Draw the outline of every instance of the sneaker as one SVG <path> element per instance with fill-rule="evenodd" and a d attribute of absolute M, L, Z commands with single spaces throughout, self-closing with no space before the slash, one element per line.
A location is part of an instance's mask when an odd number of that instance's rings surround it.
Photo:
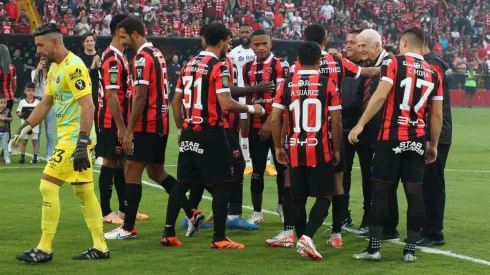
<path fill-rule="evenodd" d="M 406 253 L 403 257 L 402 259 L 403 261 L 409 263 L 414 262 L 418 259 L 417 258 L 414 254 L 408 253 Z"/>
<path fill-rule="evenodd" d="M 277 176 L 277 172 L 275 168 L 270 164 L 268 165 L 267 166 L 265 171 L 267 175 L 272 176 Z"/>
<path fill-rule="evenodd" d="M 111 213 L 103 217 L 103 221 L 104 223 L 119 224 L 119 225 L 123 224 L 124 220 L 119 217 L 116 213 L 112 212 Z"/>
<path fill-rule="evenodd" d="M 188 219 L 188 226 L 186 236 L 188 237 L 192 237 L 196 235 L 198 233 L 205 218 L 205 217 L 200 211 L 196 210 L 194 210 L 193 215 L 191 219 Z"/>
<path fill-rule="evenodd" d="M 34 158 L 31 162 L 31 164 L 38 164 L 38 162 L 39 162 L 37 158 Z"/>
<path fill-rule="evenodd" d="M 244 175 L 251 175 L 253 173 L 253 169 L 252 166 L 249 166 L 247 165 L 244 170 Z"/>
<path fill-rule="evenodd" d="M 19 164 L 25 164 L 25 159 L 21 158 L 19 161 Z"/>
<path fill-rule="evenodd" d="M 181 227 L 185 229 L 189 228 L 188 227 L 188 219 L 185 215 L 184 218 L 182 221 Z M 205 222 L 202 222 L 201 227 L 201 229 L 208 229 L 212 228 L 212 225 L 209 224 Z"/>
<path fill-rule="evenodd" d="M 348 214 L 347 216 L 342 223 L 342 228 L 347 227 L 353 227 L 355 224 L 353 220 L 351 215 L 351 211 L 349 209 Z"/>
<path fill-rule="evenodd" d="M 283 206 L 282 204 L 278 204 L 276 212 L 277 212 L 280 217 L 281 220 L 284 224 L 284 219 Z"/>
<path fill-rule="evenodd" d="M 30 250 L 25 252 L 24 253 L 17 256 L 16 257 L 17 260 L 28 263 L 40 263 L 51 262 L 53 258 L 53 253 L 51 252 L 47 253 L 40 250 L 36 248 L 34 248 Z"/>
<path fill-rule="evenodd" d="M 7 164 L 11 164 L 11 160 L 8 158 L 9 159 L 5 159 L 5 163 Z"/>
<path fill-rule="evenodd" d="M 211 248 L 216 249 L 222 250 L 223 249 L 238 249 L 240 250 L 245 249 L 245 245 L 243 244 L 237 243 L 227 238 L 225 240 L 216 242 L 213 241 L 210 246 Z"/>
<path fill-rule="evenodd" d="M 292 230 L 288 230 L 286 231 L 282 231 L 276 236 L 272 238 L 266 240 L 267 245 L 273 247 L 291 247 L 294 245 L 295 241 L 294 235 Z"/>
<path fill-rule="evenodd" d="M 296 248 L 297 246 L 297 253 L 300 254 L 305 253 L 311 259 L 316 261 L 323 260 L 323 258 L 319 252 L 317 251 L 315 246 L 313 242 L 310 238 L 306 236 L 302 236 L 297 243 Z"/>
<path fill-rule="evenodd" d="M 126 239 L 133 239 L 137 238 L 136 228 L 131 231 L 128 231 L 123 228 L 123 226 L 121 226 L 109 232 L 104 234 L 105 239 L 107 240 Z"/>
<path fill-rule="evenodd" d="M 375 253 L 370 254 L 367 249 L 358 254 L 354 254 L 352 259 L 361 260 L 379 261 L 381 260 L 381 256 L 380 251 L 376 251 Z"/>
<path fill-rule="evenodd" d="M 252 216 L 246 221 L 251 224 L 255 224 L 257 225 L 262 224 L 264 220 L 262 212 L 254 212 Z"/>
<path fill-rule="evenodd" d="M 336 248 L 341 248 L 343 243 L 342 242 L 342 238 L 340 233 L 333 233 L 330 235 L 330 239 L 327 242 L 331 247 Z"/>
<path fill-rule="evenodd" d="M 259 229 L 259 226 L 252 224 L 249 223 L 241 217 L 240 216 L 234 219 L 230 219 L 228 218 L 226 222 L 226 229 L 232 229 L 230 230 L 236 229 L 248 231 L 254 231 Z"/>
<path fill-rule="evenodd" d="M 108 259 L 110 258 L 110 254 L 108 249 L 104 251 L 101 251 L 97 249 L 93 248 L 89 248 L 89 249 L 82 253 L 81 255 L 72 257 L 73 260 L 97 260 Z"/>
<path fill-rule="evenodd" d="M 208 223 L 213 221 L 214 217 L 212 211 L 208 216 L 207 218 L 206 216 L 206 222 L 208 222 Z"/>
<path fill-rule="evenodd" d="M 445 243 L 444 239 L 434 240 L 427 237 L 424 238 L 416 242 L 416 245 L 419 246 L 429 247 L 434 246 L 441 246 L 445 244 Z M 406 239 L 403 241 L 406 242 Z"/>
<path fill-rule="evenodd" d="M 365 225 L 360 224 L 362 225 L 358 228 L 359 234 L 361 236 L 368 236 L 369 232 L 369 226 Z"/>
<path fill-rule="evenodd" d="M 145 214 L 139 213 L 137 213 L 136 218 L 136 220 L 142 221 L 144 220 L 148 220 L 149 218 L 149 216 Z"/>
<path fill-rule="evenodd" d="M 170 247 L 171 246 L 182 246 L 182 242 L 181 242 L 175 237 L 163 237 L 161 240 L 161 245 L 164 246 Z"/>

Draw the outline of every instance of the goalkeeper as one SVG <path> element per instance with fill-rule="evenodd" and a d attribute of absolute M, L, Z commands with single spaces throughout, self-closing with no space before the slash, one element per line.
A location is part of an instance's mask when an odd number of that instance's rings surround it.
<path fill-rule="evenodd" d="M 82 60 L 65 48 L 59 27 L 52 23 L 45 23 L 36 28 L 33 34 L 38 54 L 52 63 L 48 74 L 45 95 L 26 121 L 22 124 L 9 144 L 9 152 L 16 152 L 26 134 L 42 121 L 53 105 L 57 119 L 57 125 L 58 143 L 43 172 L 40 185 L 40 190 L 43 198 L 42 207 L 41 239 L 37 247 L 17 256 L 18 261 L 33 263 L 52 261 L 53 257 L 52 246 L 60 216 L 60 209 L 59 190 L 63 183 L 71 183 L 75 194 L 80 200 L 83 214 L 87 225 L 91 232 L 94 245 L 80 255 L 73 257 L 74 260 L 109 259 L 109 252 L 103 234 L 103 223 L 101 210 L 94 192 L 93 173 L 91 166 L 91 153 L 96 143 L 96 137 L 93 122 L 94 107 L 91 92 L 91 84 L 88 72 Z"/>

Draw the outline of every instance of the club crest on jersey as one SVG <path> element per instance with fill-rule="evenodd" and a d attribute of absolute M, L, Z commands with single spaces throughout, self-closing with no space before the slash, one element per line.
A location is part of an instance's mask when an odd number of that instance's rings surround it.
<path fill-rule="evenodd" d="M 266 72 L 269 74 L 273 73 L 272 72 L 272 68 L 270 67 L 268 68 L 267 68 Z"/>
<path fill-rule="evenodd" d="M 115 153 L 117 154 L 121 154 L 122 152 L 122 147 L 120 146 L 116 146 L 115 149 Z"/>
<path fill-rule="evenodd" d="M 236 160 L 237 159 L 240 157 L 240 151 L 238 150 L 234 150 L 233 152 L 233 156 Z"/>
<path fill-rule="evenodd" d="M 60 80 L 60 76 L 57 76 L 56 81 L 57 84 L 59 84 Z"/>
<path fill-rule="evenodd" d="M 74 72 L 69 74 L 70 79 L 73 80 L 79 78 L 81 78 L 83 75 L 82 70 L 78 68 L 74 70 L 76 71 Z"/>
<path fill-rule="evenodd" d="M 381 63 L 383 64 L 381 65 L 388 66 L 392 63 L 393 60 L 390 58 L 385 60 Z"/>
<path fill-rule="evenodd" d="M 144 57 L 140 57 L 135 63 L 135 66 L 138 67 L 145 67 L 145 65 L 146 61 Z"/>

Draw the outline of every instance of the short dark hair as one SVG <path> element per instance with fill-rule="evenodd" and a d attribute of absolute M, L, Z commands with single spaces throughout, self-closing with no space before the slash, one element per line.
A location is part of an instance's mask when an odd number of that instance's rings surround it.
<path fill-rule="evenodd" d="M 384 49 L 385 51 L 394 53 L 395 55 L 397 52 L 397 50 L 395 46 L 385 46 Z"/>
<path fill-rule="evenodd" d="M 40 25 L 36 27 L 36 28 L 32 34 L 34 37 L 38 36 L 42 36 L 51 33 L 57 33 L 61 34 L 61 31 L 58 25 L 54 23 L 44 23 Z"/>
<path fill-rule="evenodd" d="M 240 28 L 243 27 L 248 27 L 252 28 L 251 25 L 250 25 L 246 23 L 245 23 L 241 25 Z"/>
<path fill-rule="evenodd" d="M 25 88 L 23 89 L 35 89 L 35 87 L 36 87 L 34 83 L 30 82 L 29 82 L 25 84 Z"/>
<path fill-rule="evenodd" d="M 349 30 L 349 34 L 359 34 L 365 29 L 354 29 L 350 31 Z"/>
<path fill-rule="evenodd" d="M 406 37 L 406 38 L 412 46 L 421 48 L 423 47 L 425 38 L 424 37 L 424 33 L 421 28 L 416 26 L 413 26 L 403 31 L 402 35 L 399 37 Z"/>
<path fill-rule="evenodd" d="M 251 36 L 251 38 L 255 37 L 253 36 L 266 35 L 270 37 L 270 34 L 265 30 L 263 29 L 259 29 L 254 31 L 253 32 Z"/>
<path fill-rule="evenodd" d="M 3 99 L 7 99 L 5 95 L 3 94 L 5 93 L 0 93 L 0 100 Z"/>
<path fill-rule="evenodd" d="M 128 16 L 128 17 L 120 22 L 117 27 L 118 29 L 123 28 L 130 35 L 134 32 L 135 32 L 144 37 L 145 35 L 145 28 L 142 22 L 138 19 L 134 17 Z"/>
<path fill-rule="evenodd" d="M 310 41 L 318 43 L 320 45 L 323 43 L 326 38 L 326 31 L 324 27 L 322 25 L 318 24 L 313 24 L 309 26 L 304 30 L 304 37 L 305 41 Z"/>
<path fill-rule="evenodd" d="M 223 24 L 219 23 L 212 23 L 208 25 L 207 25 L 203 34 L 204 37 L 206 42 L 206 45 L 211 46 L 217 46 L 220 41 L 225 40 L 230 36 L 230 32 L 229 31 Z"/>
<path fill-rule="evenodd" d="M 205 26 L 201 27 L 199 35 L 202 37 L 204 37 L 204 34 L 206 29 L 208 25 L 203 25 Z"/>
<path fill-rule="evenodd" d="M 117 29 L 119 23 L 121 22 L 128 17 L 126 14 L 120 14 L 113 16 L 110 23 L 110 27 L 111 35 L 114 35 Z"/>
<path fill-rule="evenodd" d="M 308 42 L 303 42 L 300 46 L 298 50 L 298 55 L 299 61 L 301 65 L 315 65 L 317 62 L 321 57 L 321 50 L 319 44 L 315 42 L 311 41 L 306 41 Z"/>
<path fill-rule="evenodd" d="M 82 43 L 86 41 L 85 40 L 89 37 L 93 37 L 94 41 L 96 41 L 96 38 L 94 33 L 88 32 L 86 33 L 82 36 Z"/>

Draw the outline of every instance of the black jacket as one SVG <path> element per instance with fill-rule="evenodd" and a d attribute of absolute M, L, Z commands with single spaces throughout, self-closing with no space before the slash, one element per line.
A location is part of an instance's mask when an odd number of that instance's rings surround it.
<path fill-rule="evenodd" d="M 443 61 L 442 57 L 438 54 L 434 52 L 430 52 L 424 56 L 425 61 L 433 66 L 438 67 L 442 73 L 443 81 L 443 122 L 441 134 L 439 139 L 439 143 L 444 144 L 452 144 L 452 119 L 450 101 L 450 95 L 448 82 L 445 73 L 449 69 L 449 65 Z M 427 124 L 431 123 L 429 121 Z"/>
<path fill-rule="evenodd" d="M 342 101 L 342 117 L 343 127 L 344 131 L 349 131 L 356 125 L 362 114 L 362 104 L 364 88 L 364 78 L 360 77 L 356 79 L 356 78 L 349 76 L 345 76 L 341 85 L 342 85 L 341 99 Z M 361 66 L 365 63 L 362 61 L 355 64 Z"/>

